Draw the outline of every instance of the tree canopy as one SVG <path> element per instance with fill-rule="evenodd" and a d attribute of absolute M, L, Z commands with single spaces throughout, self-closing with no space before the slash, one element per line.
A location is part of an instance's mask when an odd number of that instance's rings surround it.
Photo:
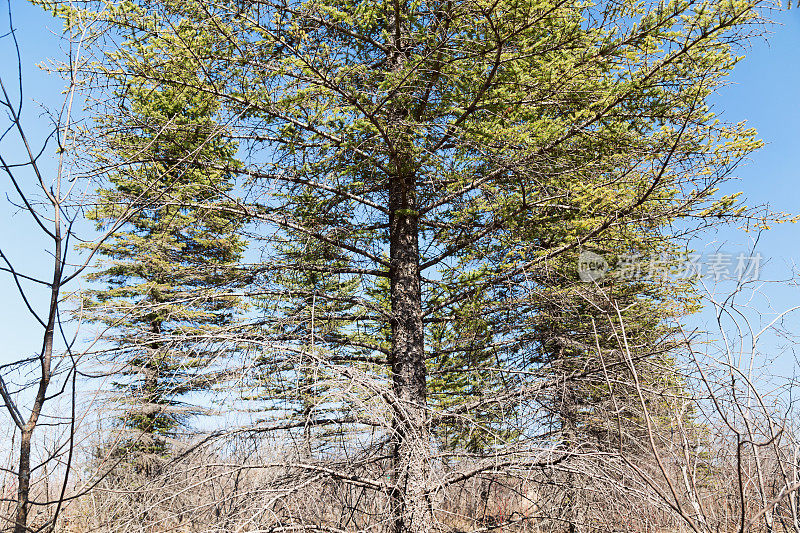
<path fill-rule="evenodd" d="M 164 105 L 193 109 L 177 93 L 218 105 L 229 126 L 210 142 L 226 155 L 192 160 L 198 171 L 181 175 L 186 187 L 235 173 L 244 183 L 237 200 L 220 205 L 204 197 L 175 197 L 177 214 L 190 205 L 194 217 L 247 219 L 253 248 L 260 247 L 263 258 L 248 277 L 248 289 L 264 312 L 241 326 L 239 341 L 252 344 L 264 369 L 258 380 L 273 396 L 268 408 L 291 419 L 279 427 L 338 426 L 341 450 L 357 441 L 361 452 L 353 457 L 341 451 L 342 465 L 327 472 L 385 497 L 393 532 L 424 532 L 435 528 L 437 495 L 449 486 L 485 472 L 561 467 L 569 487 L 563 508 L 573 508 L 578 484 L 570 462 L 585 459 L 585 452 L 647 447 L 636 439 L 654 424 L 643 406 L 681 388 L 681 378 L 671 374 L 679 343 L 669 320 L 695 306 L 692 284 L 672 277 L 627 279 L 612 275 L 586 284 L 577 271 L 579 252 L 592 250 L 614 264 L 630 252 L 675 264 L 687 243 L 670 230 L 679 225 L 684 235 L 716 221 L 746 214 L 735 196 L 721 196 L 718 189 L 759 141 L 743 124 L 724 124 L 709 109 L 708 100 L 736 63 L 735 46 L 759 19 L 755 4 L 746 1 L 574 2 L 555 0 L 453 0 L 432 2 L 367 0 L 250 1 L 143 1 L 86 2 L 109 26 L 110 37 L 120 34 L 145 44 L 149 60 L 129 62 L 110 52 L 97 69 L 114 81 L 120 74 L 164 87 Z M 271 383 L 269 379 L 295 382 L 302 397 Z M 59 7 L 67 22 L 77 20 L 76 11 Z M 238 142 L 240 163 L 233 161 L 232 140 Z M 631 399 L 622 408 L 611 403 L 621 395 Z"/>

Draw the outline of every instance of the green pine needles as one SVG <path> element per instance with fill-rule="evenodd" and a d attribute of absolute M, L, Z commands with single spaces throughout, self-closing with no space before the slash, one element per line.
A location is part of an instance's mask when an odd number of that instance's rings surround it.
<path fill-rule="evenodd" d="M 194 410 L 182 400 L 190 393 L 210 389 L 224 368 L 225 342 L 218 338 L 236 315 L 243 300 L 233 293 L 240 284 L 237 268 L 246 244 L 240 235 L 243 220 L 223 210 L 234 203 L 231 196 L 239 164 L 236 158 L 236 144 L 226 138 L 224 126 L 218 122 L 220 103 L 210 96 L 199 74 L 206 67 L 200 58 L 211 43 L 195 26 L 185 23 L 144 43 L 133 32 L 113 58 L 126 70 L 180 74 L 180 83 L 167 79 L 160 81 L 121 72 L 110 77 L 118 86 L 107 113 L 99 120 L 106 144 L 96 151 L 97 158 L 108 168 L 109 186 L 99 191 L 98 203 L 88 214 L 101 226 L 129 210 L 127 221 L 99 250 L 106 258 L 100 270 L 90 276 L 96 287 L 86 293 L 85 307 L 93 319 L 110 327 L 114 366 L 121 369 L 115 386 L 124 406 L 121 425 L 135 433 L 123 440 L 137 450 L 160 453 L 167 450 L 166 440 Z M 190 41 L 193 54 L 184 48 Z"/>

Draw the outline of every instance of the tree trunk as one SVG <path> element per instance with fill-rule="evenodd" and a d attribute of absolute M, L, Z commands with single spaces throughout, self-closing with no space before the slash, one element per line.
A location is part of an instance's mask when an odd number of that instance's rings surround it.
<path fill-rule="evenodd" d="M 430 529 L 431 519 L 426 493 L 430 463 L 430 445 L 426 403 L 426 371 L 424 355 L 424 336 L 422 316 L 418 231 L 419 227 L 415 194 L 415 178 L 412 173 L 400 173 L 399 177 L 392 178 L 389 186 L 390 260 L 392 323 L 392 342 L 390 362 L 393 382 L 394 410 L 393 492 L 391 496 L 393 533 L 425 533 Z"/>
<path fill-rule="evenodd" d="M 30 455 L 32 431 L 30 431 L 26 428 L 21 433 L 20 454 L 18 466 L 18 491 L 14 533 L 26 533 L 28 530 L 27 526 L 28 522 L 28 514 L 30 507 L 29 499 L 30 483 Z"/>
<path fill-rule="evenodd" d="M 41 373 L 34 402 L 27 422 L 21 429 L 20 455 L 18 462 L 18 491 L 14 533 L 27 533 L 30 504 L 31 448 L 32 435 L 36 427 L 45 402 L 47 398 L 47 392 L 51 376 L 51 368 L 55 323 L 58 310 L 62 271 L 62 246 L 60 220 L 60 206 L 54 202 L 55 212 L 53 237 L 54 243 L 54 267 L 53 278 L 50 288 L 50 300 L 48 314 L 48 321 L 44 332 L 42 349 L 40 356 Z M 60 194 L 58 188 L 55 194 Z"/>

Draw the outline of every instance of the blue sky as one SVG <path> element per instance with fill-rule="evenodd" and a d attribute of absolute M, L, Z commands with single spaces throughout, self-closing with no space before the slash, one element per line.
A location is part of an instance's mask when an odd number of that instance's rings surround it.
<path fill-rule="evenodd" d="M 44 106 L 57 106 L 62 100 L 62 82 L 35 66 L 49 57 L 59 57 L 61 43 L 57 31 L 51 31 L 48 27 L 58 30 L 59 23 L 41 10 L 22 0 L 12 0 L 13 15 L 22 54 L 24 103 L 23 118 L 32 146 L 39 147 L 50 130 L 48 118 L 42 114 Z M 53 264 L 46 250 L 51 246 L 33 224 L 31 219 L 12 205 L 7 198 L 17 201 L 7 176 L 0 177 L 0 247 L 11 260 L 16 270 L 34 272 L 38 275 L 52 277 L 47 270 Z M 10 277 L 5 272 L 0 275 L 0 363 L 6 363 L 38 352 L 40 348 L 42 329 L 27 312 Z M 0 35 L 5 35 L 0 42 L 0 74 L 13 99 L 18 93 L 16 69 L 17 64 L 12 41 L 7 34 L 9 27 L 7 2 L 1 2 L 0 7 Z M 23 149 L 16 136 L 10 136 L 0 144 L 3 155 L 7 160 L 22 161 Z M 48 296 L 45 291 L 34 289 L 32 305 L 42 310 L 46 307 Z M 52 156 L 43 158 L 43 168 L 52 175 L 54 168 Z M 33 176 L 25 172 L 21 177 L 27 186 L 33 186 Z"/>
<path fill-rule="evenodd" d="M 772 14 L 776 24 L 769 28 L 769 36 L 754 40 L 730 78 L 730 84 L 713 97 L 715 109 L 725 121 L 734 122 L 744 120 L 757 129 L 766 146 L 755 154 L 750 162 L 736 173 L 740 179 L 732 184 L 731 189 L 744 191 L 748 205 L 768 204 L 773 210 L 800 214 L 800 127 L 800 9 Z M 48 132 L 46 117 L 40 115 L 39 103 L 56 106 L 61 100 L 62 81 L 39 70 L 35 65 L 49 58 L 63 56 L 58 31 L 61 24 L 39 9 L 22 0 L 12 0 L 15 26 L 21 47 L 26 101 L 26 124 L 37 145 Z M 49 263 L 46 248 L 48 244 L 36 231 L 28 219 L 5 200 L 5 194 L 10 192 L 7 178 L 3 176 L 0 180 L 0 244 L 21 271 L 28 269 L 44 274 Z M 0 364 L 31 354 L 39 349 L 40 330 L 26 312 L 9 278 L 0 272 Z M 783 279 L 791 277 L 794 263 L 800 263 L 800 225 L 781 225 L 761 235 L 757 249 L 769 262 L 761 276 L 766 279 Z M 794 285 L 765 283 L 752 303 L 758 312 L 768 313 L 800 304 L 800 290 Z M 747 250 L 752 236 L 729 228 L 707 235 L 696 247 L 711 250 L 721 248 L 729 252 Z M 0 72 L 5 80 L 15 80 L 16 59 L 8 36 L 0 40 Z M 4 154 L 18 155 L 19 144 L 3 142 L 0 147 Z M 0 35 L 8 31 L 8 23 L 4 1 L 0 17 Z M 793 373 L 793 360 L 784 359 L 778 369 L 781 374 Z M 695 319 L 693 325 L 701 325 L 713 316 L 707 311 Z M 45 306 L 46 293 L 35 293 L 38 305 Z"/>
<path fill-rule="evenodd" d="M 742 190 L 747 199 L 747 205 L 767 205 L 775 212 L 800 213 L 800 97 L 800 9 L 772 14 L 776 24 L 769 28 L 769 34 L 752 42 L 751 48 L 743 52 L 746 57 L 736 67 L 727 86 L 714 97 L 715 110 L 725 121 L 734 122 L 745 120 L 757 130 L 765 146 L 754 154 L 749 162 L 737 171 L 738 180 L 730 184 L 731 190 Z M 766 264 L 761 273 L 762 283 L 753 284 L 755 291 L 742 294 L 738 301 L 745 306 L 744 315 L 763 326 L 779 314 L 800 304 L 800 290 L 796 282 L 783 282 L 778 280 L 799 279 L 797 270 L 800 266 L 800 224 L 782 224 L 760 234 L 755 248 L 764 258 Z M 786 377 L 794 376 L 798 367 L 794 354 L 794 338 L 783 339 L 778 335 L 767 335 L 761 347 L 765 363 L 769 360 L 771 373 Z M 729 252 L 747 251 L 756 235 L 729 228 L 705 236 L 701 241 L 710 251 L 718 247 Z M 713 330 L 713 311 L 710 307 L 692 321 L 692 325 Z M 785 325 L 790 333 L 800 333 L 800 313 L 794 312 L 786 316 Z"/>

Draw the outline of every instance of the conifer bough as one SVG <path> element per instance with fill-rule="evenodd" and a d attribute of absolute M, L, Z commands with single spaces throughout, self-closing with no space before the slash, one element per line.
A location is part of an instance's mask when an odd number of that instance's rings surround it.
<path fill-rule="evenodd" d="M 676 257 L 684 242 L 670 235 L 672 224 L 699 228 L 722 218 L 747 216 L 736 199 L 716 192 L 743 158 L 760 144 L 750 129 L 717 121 L 707 101 L 736 63 L 735 48 L 759 22 L 758 5 L 750 1 L 584 2 L 541 0 L 360 1 L 336 0 L 282 1 L 145 0 L 116 3 L 88 2 L 83 7 L 106 19 L 112 32 L 129 32 L 145 42 L 189 23 L 211 42 L 198 56 L 203 66 L 190 74 L 159 67 L 159 57 L 131 75 L 206 93 L 223 107 L 242 149 L 242 165 L 221 167 L 244 178 L 242 198 L 233 205 L 208 207 L 258 224 L 265 259 L 251 285 L 265 311 L 259 325 L 260 359 L 274 379 L 298 383 L 302 407 L 278 394 L 284 413 L 302 413 L 308 427 L 324 427 L 340 417 L 342 430 L 320 457 L 337 457 L 375 477 L 367 486 L 386 499 L 391 532 L 423 533 L 445 527 L 441 497 L 449 486 L 489 472 L 496 476 L 525 472 L 559 472 L 565 499 L 553 527 L 571 529 L 587 519 L 575 463 L 617 452 L 632 469 L 650 445 L 638 438 L 654 430 L 641 390 L 680 390 L 680 379 L 671 373 L 679 344 L 665 323 L 694 304 L 692 286 L 679 281 L 606 279 L 596 284 L 579 283 L 576 255 L 587 248 L 613 262 L 623 252 Z M 675 492 L 664 491 L 669 507 L 699 531 Z M 631 401 L 612 412 L 610 399 L 621 394 Z M 319 469 L 347 484 L 350 472 Z M 110 54 L 108 70 L 137 68 L 116 62 Z M 192 55 L 193 42 L 177 43 Z"/>

